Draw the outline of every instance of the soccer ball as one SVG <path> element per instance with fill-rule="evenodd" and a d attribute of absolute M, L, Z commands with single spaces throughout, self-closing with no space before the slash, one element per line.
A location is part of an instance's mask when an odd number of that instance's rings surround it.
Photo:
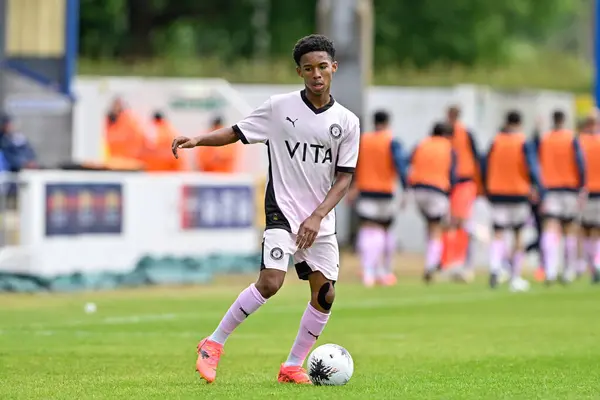
<path fill-rule="evenodd" d="M 354 365 L 352 357 L 346 349 L 336 344 L 326 344 L 318 347 L 310 354 L 307 363 L 308 373 L 311 380 L 314 385 L 319 385 L 338 386 L 345 385 L 350 379 L 354 370 Z"/>

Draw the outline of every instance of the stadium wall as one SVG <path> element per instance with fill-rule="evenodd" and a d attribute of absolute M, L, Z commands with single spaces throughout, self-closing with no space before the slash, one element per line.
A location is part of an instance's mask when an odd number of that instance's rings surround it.
<path fill-rule="evenodd" d="M 105 172 L 41 171 L 25 171 L 19 177 L 19 226 L 20 236 L 18 245 L 3 247 L 0 252 L 0 272 L 51 278 L 60 275 L 79 273 L 90 274 L 108 272 L 123 274 L 131 272 L 143 257 L 170 257 L 176 259 L 213 256 L 257 256 L 260 248 L 260 220 L 255 211 L 255 179 L 250 175 L 178 174 L 145 174 Z"/>

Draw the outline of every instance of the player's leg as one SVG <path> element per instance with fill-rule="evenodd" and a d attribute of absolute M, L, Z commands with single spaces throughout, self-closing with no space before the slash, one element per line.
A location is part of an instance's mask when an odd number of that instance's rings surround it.
<path fill-rule="evenodd" d="M 280 289 L 284 281 L 290 256 L 295 249 L 295 244 L 290 233 L 280 229 L 266 230 L 263 241 L 261 269 L 257 281 L 241 292 L 237 298 L 230 307 L 213 333 L 198 344 L 198 356 L 196 368 L 202 378 L 209 382 L 213 382 L 216 377 L 216 371 L 225 342 L 233 331 Z"/>
<path fill-rule="evenodd" d="M 381 285 L 386 286 L 394 286 L 397 282 L 397 278 L 394 272 L 394 257 L 396 250 L 396 236 L 392 227 L 391 224 L 386 224 L 385 229 L 385 235 L 383 257 L 378 274 L 378 280 Z"/>
<path fill-rule="evenodd" d="M 473 264 L 472 261 L 472 239 L 469 224 L 474 204 L 477 194 L 477 185 L 473 182 L 469 181 L 458 184 L 453 191 L 450 198 L 451 204 L 452 225 L 455 230 L 454 237 L 454 245 L 457 249 L 458 256 L 458 264 L 462 266 L 463 270 L 472 273 Z"/>
<path fill-rule="evenodd" d="M 397 208 L 395 200 L 390 199 L 386 201 L 382 202 L 381 217 L 382 224 L 385 230 L 384 248 L 383 251 L 382 260 L 378 274 L 378 279 L 379 283 L 385 286 L 392 286 L 397 283 L 397 279 L 394 273 L 394 256 L 396 252 L 396 236 L 392 225 Z"/>
<path fill-rule="evenodd" d="M 513 247 L 513 251 L 511 263 L 510 289 L 513 291 L 525 291 L 529 289 L 530 285 L 522 276 L 522 265 L 524 261 L 525 252 L 522 237 L 522 232 L 528 218 L 530 209 L 528 204 L 515 204 L 511 206 L 511 225 L 513 233 L 514 242 Z"/>
<path fill-rule="evenodd" d="M 592 244 L 591 248 L 592 248 L 591 254 L 592 264 L 592 283 L 596 284 L 600 284 L 600 209 L 599 213 L 596 217 L 596 220 L 593 227 L 590 231 L 590 236 Z"/>
<path fill-rule="evenodd" d="M 295 256 L 296 268 L 299 278 L 310 281 L 311 299 L 306 308 L 302 317 L 297 335 L 286 361 L 282 364 L 278 378 L 279 382 L 296 383 L 311 383 L 302 366 L 307 356 L 326 326 L 335 297 L 335 291 L 334 286 L 338 276 L 339 264 L 339 249 L 335 235 L 317 238 L 317 239 L 311 248 L 298 251 Z"/>
<path fill-rule="evenodd" d="M 417 189 L 415 192 L 415 202 L 426 222 L 427 228 L 427 240 L 425 260 L 425 268 L 423 277 L 425 282 L 428 283 L 432 281 L 435 272 L 441 268 L 442 259 L 444 248 L 443 238 L 445 229 L 444 224 L 449 212 L 449 201 L 447 196 L 441 193 L 427 189 Z"/>
<path fill-rule="evenodd" d="M 540 244 L 542 255 L 545 274 L 545 278 L 547 285 L 555 282 L 558 276 L 559 256 L 559 246 L 562 238 L 561 215 L 561 211 L 562 207 L 560 199 L 560 193 L 549 192 L 544 198 L 542 206 L 543 211 L 542 234 Z"/>
<path fill-rule="evenodd" d="M 537 202 L 531 205 L 531 212 L 533 216 L 534 222 L 535 235 L 535 240 L 531 249 L 531 245 L 527 247 L 527 252 L 536 251 L 539 257 L 539 263 L 538 267 L 535 272 L 534 276 L 537 281 L 541 282 L 545 280 L 545 273 L 543 257 L 543 253 L 541 250 L 541 246 L 542 228 L 543 220 L 541 206 L 539 202 Z"/>
<path fill-rule="evenodd" d="M 434 273 L 440 269 L 443 251 L 443 244 L 442 239 L 444 231 L 443 221 L 441 217 L 427 217 L 427 244 L 425 262 L 424 282 L 428 283 L 432 281 Z"/>
<path fill-rule="evenodd" d="M 596 284 L 600 284 L 600 198 L 594 196 L 589 198 L 586 204 L 584 216 L 586 224 L 589 229 L 589 256 L 592 275 L 592 283 Z"/>
<path fill-rule="evenodd" d="M 361 220 L 359 231 L 357 237 L 357 248 L 361 262 L 363 277 L 363 284 L 368 287 L 374 286 L 379 268 L 384 259 L 386 244 L 386 222 L 391 219 L 391 216 L 382 214 L 389 199 L 383 199 L 367 197 L 364 196 L 359 198 L 356 204 L 356 211 Z"/>
<path fill-rule="evenodd" d="M 492 225 L 493 234 L 489 249 L 489 286 L 493 289 L 497 287 L 501 280 L 501 276 L 504 270 L 504 264 L 508 254 L 507 245 L 505 238 L 505 231 L 509 224 L 509 205 L 501 204 L 492 204 Z"/>
<path fill-rule="evenodd" d="M 584 272 L 588 269 L 589 263 L 589 246 L 590 242 L 588 232 L 587 234 L 580 215 L 577 220 L 577 260 L 575 268 L 577 279 L 586 273 Z"/>
<path fill-rule="evenodd" d="M 586 219 L 582 219 L 580 226 L 579 233 L 579 242 L 581 249 L 580 259 L 578 262 L 577 271 L 578 275 L 583 275 L 588 268 L 593 265 L 594 255 L 594 248 L 593 227 Z"/>
<path fill-rule="evenodd" d="M 363 220 L 360 226 L 357 238 L 357 247 L 363 271 L 363 284 L 368 287 L 374 286 L 376 279 L 376 273 L 378 266 L 382 261 L 385 247 L 386 235 L 385 227 L 373 221 Z"/>
<path fill-rule="evenodd" d="M 562 196 L 562 215 L 561 222 L 564 239 L 564 267 L 562 277 L 562 282 L 570 282 L 574 280 L 576 276 L 576 271 L 578 256 L 578 227 L 576 219 L 578 208 L 578 202 L 577 195 L 573 193 L 564 193 Z"/>

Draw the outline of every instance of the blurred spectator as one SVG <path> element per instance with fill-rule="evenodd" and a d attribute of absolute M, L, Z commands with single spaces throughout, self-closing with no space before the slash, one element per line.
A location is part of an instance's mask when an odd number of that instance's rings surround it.
<path fill-rule="evenodd" d="M 197 165 L 199 170 L 204 172 L 227 173 L 231 173 L 235 170 L 239 149 L 239 143 L 235 143 L 227 146 L 217 147 L 202 147 L 198 148 L 197 157 Z M 223 122 L 221 117 L 217 117 L 212 121 L 211 131 L 219 129 L 223 127 Z"/>
<path fill-rule="evenodd" d="M 171 145 L 174 138 L 178 136 L 177 132 L 168 120 L 167 120 L 162 112 L 156 111 L 152 117 L 152 124 L 154 131 L 154 135 L 153 140 L 149 144 L 144 159 L 146 171 L 177 171 L 185 168 L 185 160 L 174 158 L 171 151 Z"/>
<path fill-rule="evenodd" d="M 5 114 L 0 116 L 0 150 L 4 159 L 2 163 L 12 172 L 18 172 L 25 168 L 38 168 L 37 158 L 35 153 L 27 138 L 22 134 L 14 130 L 11 117 Z"/>
<path fill-rule="evenodd" d="M 146 137 L 137 120 L 131 111 L 125 105 L 122 99 L 117 97 L 113 102 L 110 110 L 107 116 L 105 134 L 107 161 L 121 160 L 130 164 L 142 164 L 142 156 L 147 148 Z"/>

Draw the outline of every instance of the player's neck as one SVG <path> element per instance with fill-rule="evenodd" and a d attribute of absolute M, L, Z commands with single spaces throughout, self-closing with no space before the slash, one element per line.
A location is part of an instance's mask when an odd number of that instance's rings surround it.
<path fill-rule="evenodd" d="M 305 89 L 305 95 L 309 102 L 317 109 L 319 109 L 327 105 L 331 102 L 331 97 L 329 89 L 319 95 L 315 94 L 306 88 Z"/>

